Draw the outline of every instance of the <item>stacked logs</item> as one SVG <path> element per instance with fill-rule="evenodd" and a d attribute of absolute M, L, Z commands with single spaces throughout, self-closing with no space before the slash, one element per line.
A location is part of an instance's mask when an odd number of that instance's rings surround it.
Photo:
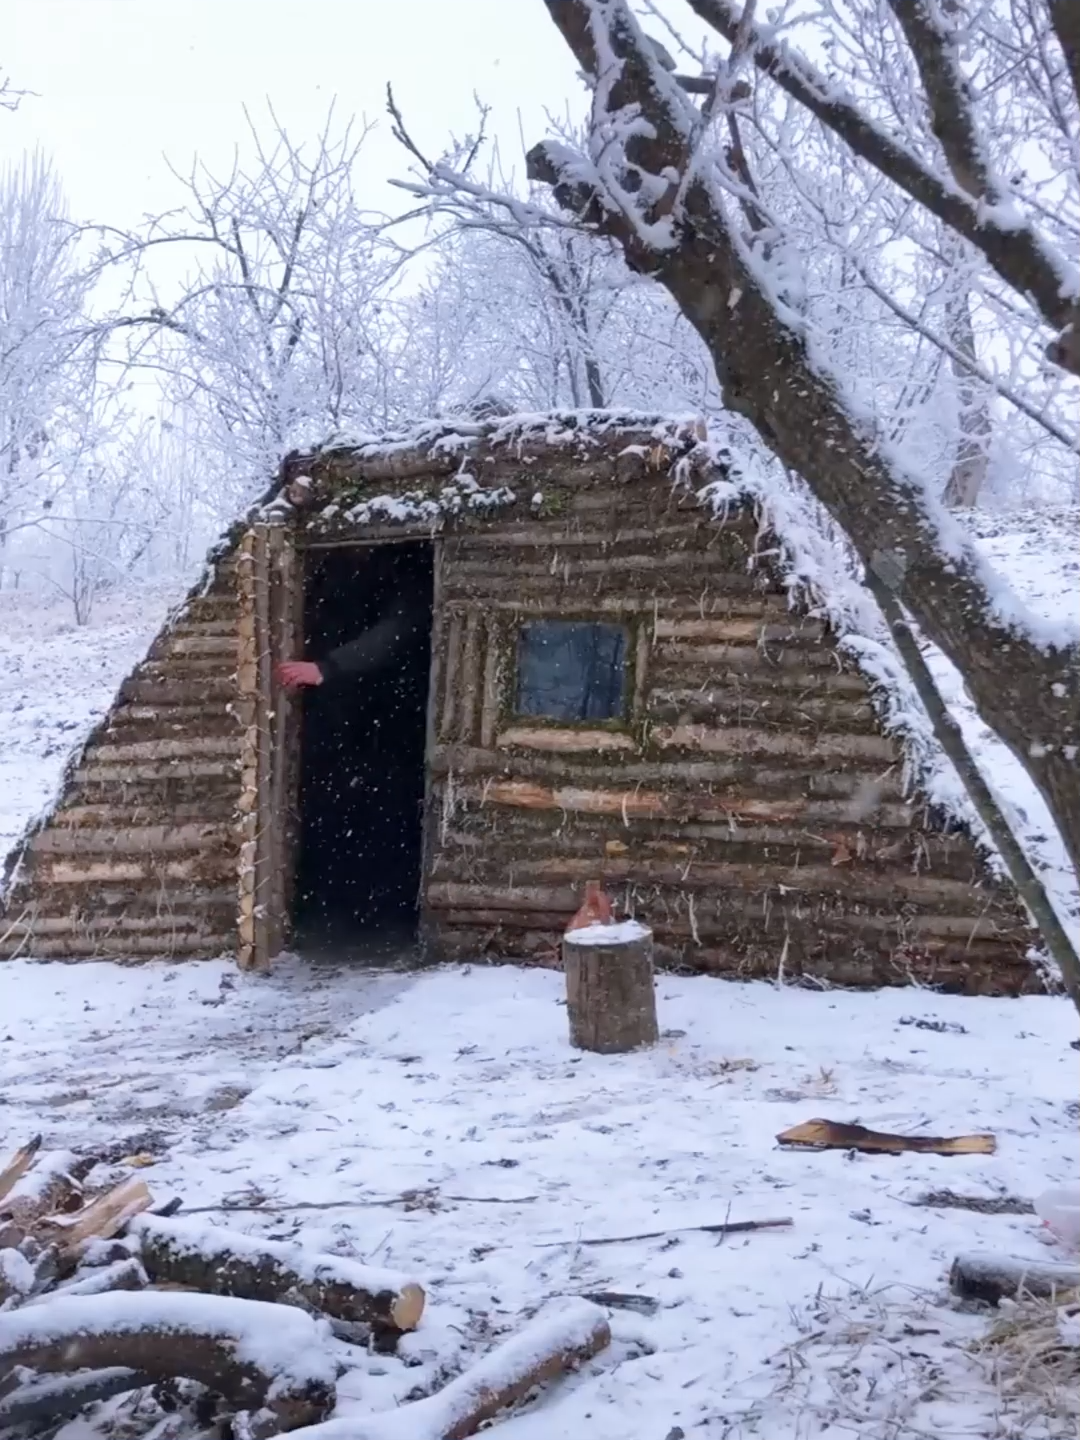
<path fill-rule="evenodd" d="M 96 1402 L 147 1389 L 165 1410 L 191 1407 L 193 1433 L 214 1424 L 222 1437 L 259 1440 L 288 1431 L 308 1440 L 330 1440 L 347 1426 L 350 1440 L 384 1440 L 408 1432 L 448 1440 L 468 1436 L 537 1387 L 598 1353 L 611 1339 L 604 1310 L 578 1299 L 551 1320 L 533 1322 L 437 1394 L 369 1419 L 333 1420 L 337 1379 L 348 1370 L 339 1341 L 391 1353 L 402 1335 L 417 1328 L 425 1311 L 425 1289 L 411 1277 L 309 1249 L 298 1243 L 263 1240 L 177 1216 L 177 1201 L 156 1209 L 147 1184 L 133 1175 L 92 1195 L 84 1186 L 96 1158 L 44 1153 L 39 1136 L 16 1152 L 0 1173 L 0 1431 L 53 1428 Z"/>

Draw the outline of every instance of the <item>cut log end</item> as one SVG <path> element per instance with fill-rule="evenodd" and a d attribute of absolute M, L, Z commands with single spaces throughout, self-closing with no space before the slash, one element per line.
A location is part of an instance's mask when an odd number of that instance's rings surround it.
<path fill-rule="evenodd" d="M 390 1317 L 395 1328 L 402 1332 L 411 1332 L 418 1327 L 424 1311 L 426 1297 L 422 1287 L 414 1282 L 403 1285 L 390 1305 Z"/>

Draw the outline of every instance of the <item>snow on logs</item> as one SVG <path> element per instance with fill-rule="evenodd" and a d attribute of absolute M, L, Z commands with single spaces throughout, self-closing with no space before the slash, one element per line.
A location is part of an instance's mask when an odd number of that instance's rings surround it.
<path fill-rule="evenodd" d="M 398 1272 L 365 1266 L 341 1257 L 313 1252 L 294 1242 L 280 1242 L 246 1236 L 215 1226 L 144 1215 L 131 1225 L 129 1233 L 138 1239 L 142 1263 L 153 1282 L 180 1285 L 221 1296 L 240 1296 L 256 1300 L 298 1305 L 319 1311 L 335 1319 L 366 1324 L 376 1331 L 402 1333 L 416 1329 L 425 1307 L 425 1293 L 420 1283 Z"/>
<path fill-rule="evenodd" d="M 183 1375 L 226 1397 L 236 1408 L 264 1414 L 257 1428 L 262 1435 L 318 1423 L 334 1405 L 336 1370 L 330 1351 L 328 1325 L 299 1310 L 258 1301 L 207 1295 L 147 1292 L 52 1298 L 47 1303 L 0 1314 L 0 1374 L 22 1367 L 46 1374 L 121 1367 L 158 1379 Z"/>
<path fill-rule="evenodd" d="M 332 1420 L 297 1432 L 296 1440 L 465 1440 L 502 1412 L 524 1400 L 534 1388 L 580 1366 L 606 1348 L 612 1338 L 605 1311 L 591 1302 L 575 1299 L 551 1315 L 538 1317 L 436 1394 L 369 1418 L 353 1416 Z"/>

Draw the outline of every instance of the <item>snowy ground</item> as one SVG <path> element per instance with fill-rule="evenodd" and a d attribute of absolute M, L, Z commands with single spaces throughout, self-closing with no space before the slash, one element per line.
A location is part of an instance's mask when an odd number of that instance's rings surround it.
<path fill-rule="evenodd" d="M 942 1304 L 947 1266 L 956 1251 L 982 1247 L 1045 1258 L 1039 1225 L 1030 1215 L 988 1215 L 913 1204 L 926 1190 L 1032 1197 L 1043 1185 L 1075 1178 L 1076 1015 L 1062 999 L 974 1000 L 907 991 L 832 994 L 681 978 L 658 983 L 663 1040 L 654 1051 L 621 1057 L 586 1056 L 569 1049 L 560 975 L 508 967 L 379 974 L 285 966 L 269 979 L 245 977 L 220 962 L 135 967 L 10 963 L 0 978 L 0 1136 L 7 1151 L 41 1129 L 50 1148 L 107 1144 L 116 1156 L 149 1149 L 160 1157 L 143 1175 L 162 1201 L 177 1193 L 211 1219 L 417 1273 L 429 1286 L 429 1315 L 396 1359 L 356 1353 L 356 1369 L 341 1382 L 342 1411 L 382 1410 L 438 1384 L 534 1310 L 567 1296 L 604 1290 L 654 1297 L 654 1316 L 613 1310 L 613 1348 L 499 1430 L 510 1440 L 664 1440 L 667 1436 L 864 1437 L 871 1440 L 1076 1433 L 1002 1403 L 985 1365 L 966 1349 L 986 1323 Z M 777 1132 L 816 1116 L 926 1134 L 994 1131 L 999 1152 L 987 1158 L 875 1157 L 779 1151 Z M 791 1230 L 732 1237 L 687 1233 L 598 1247 L 586 1240 L 785 1215 Z"/>

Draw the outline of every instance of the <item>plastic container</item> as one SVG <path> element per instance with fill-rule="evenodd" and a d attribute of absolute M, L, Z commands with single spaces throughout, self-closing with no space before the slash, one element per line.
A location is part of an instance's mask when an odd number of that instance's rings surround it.
<path fill-rule="evenodd" d="M 1034 1200 L 1035 1213 L 1057 1238 L 1074 1249 L 1080 1248 L 1080 1185 L 1052 1187 Z"/>

